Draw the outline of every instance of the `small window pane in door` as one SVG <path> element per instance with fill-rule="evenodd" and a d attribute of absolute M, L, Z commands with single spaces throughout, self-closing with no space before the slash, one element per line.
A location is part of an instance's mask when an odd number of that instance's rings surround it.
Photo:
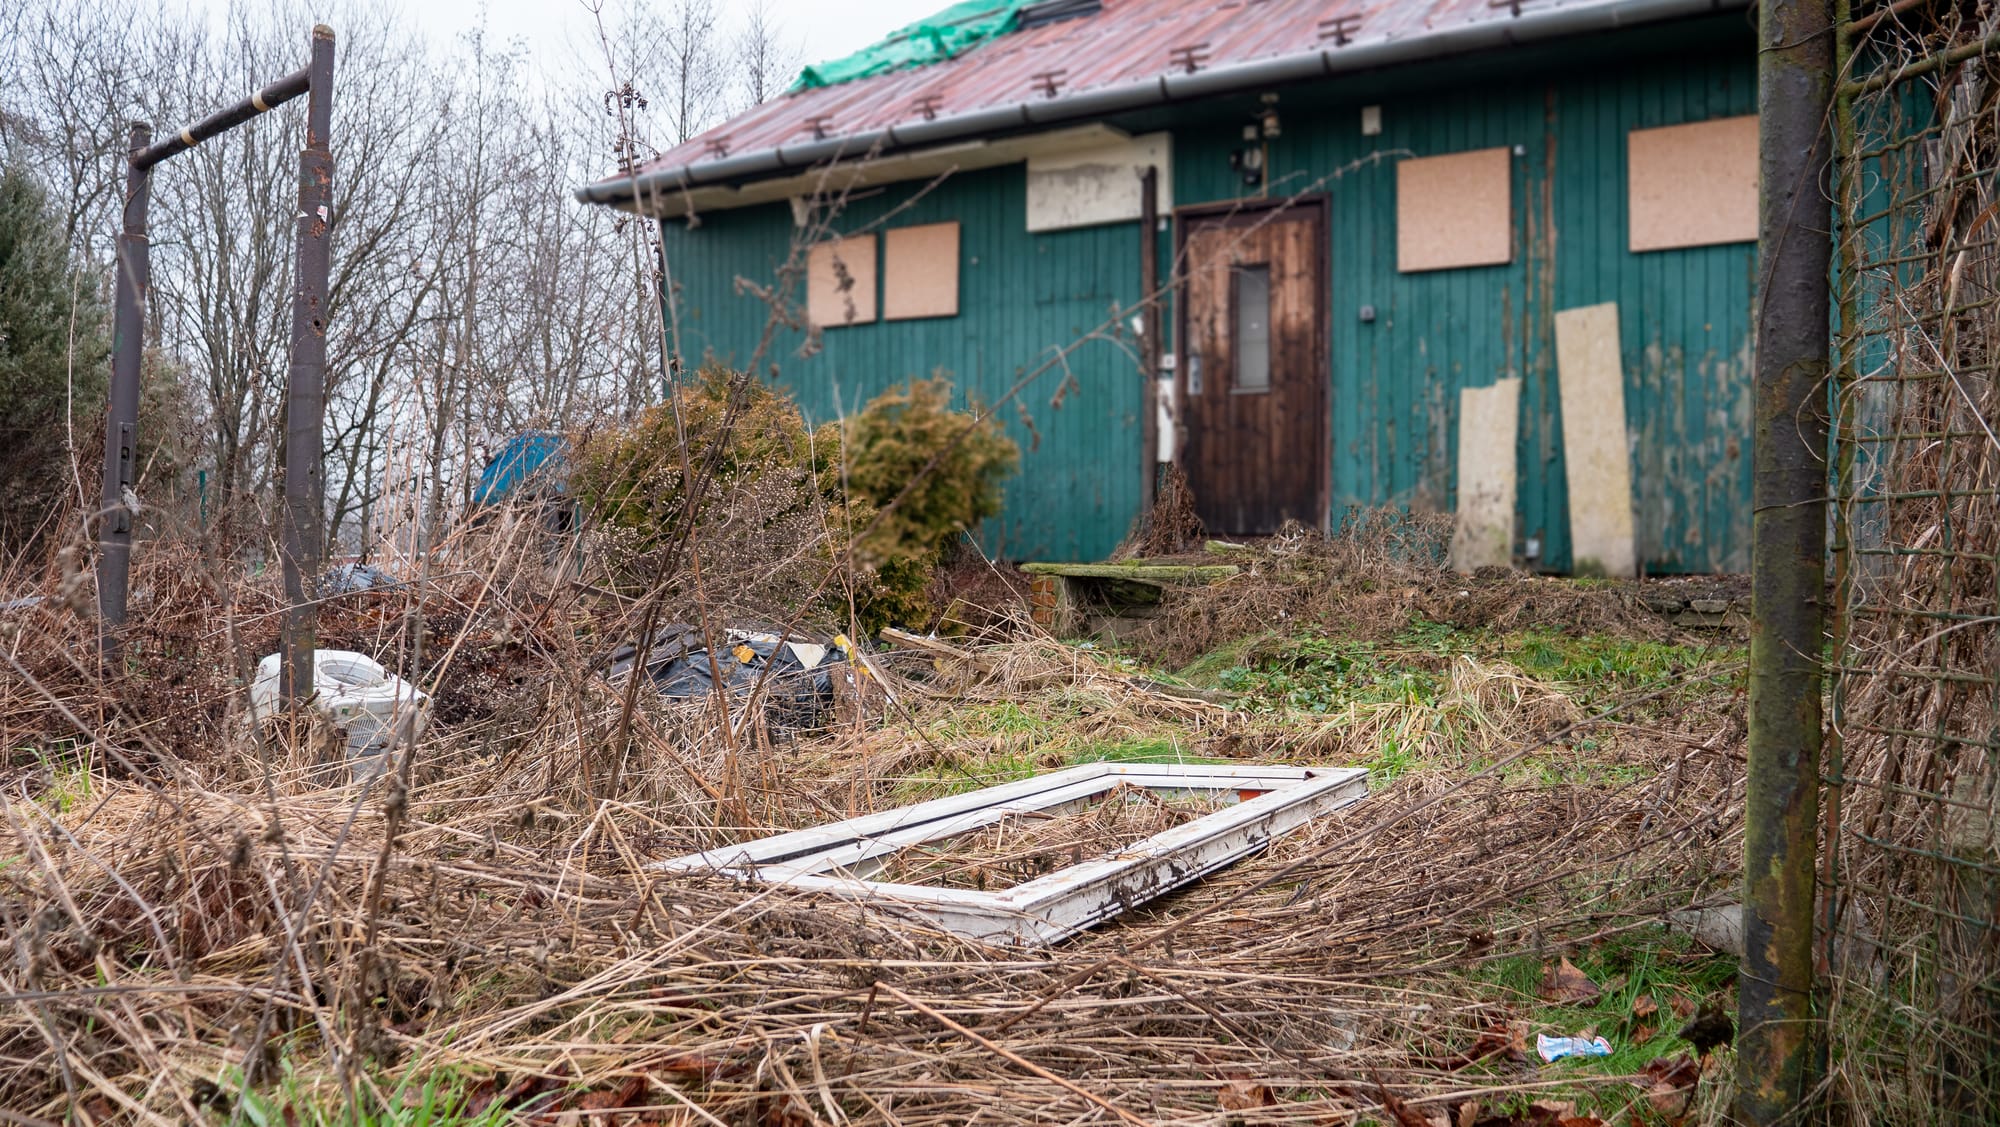
<path fill-rule="evenodd" d="M 1234 390 L 1238 392 L 1267 392 L 1270 386 L 1270 273 L 1268 264 L 1250 264 L 1237 267 L 1233 272 L 1234 335 L 1237 366 Z"/>

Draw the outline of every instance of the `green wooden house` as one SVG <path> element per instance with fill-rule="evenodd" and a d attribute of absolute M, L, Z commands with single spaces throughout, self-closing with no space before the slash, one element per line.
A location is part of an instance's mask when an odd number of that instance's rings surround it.
<path fill-rule="evenodd" d="M 658 218 L 682 355 L 759 366 L 818 421 L 854 409 L 890 385 L 943 370 L 965 395 L 998 407 L 1024 452 L 1002 514 L 981 531 L 988 550 L 1011 559 L 1090 560 L 1109 554 L 1149 503 L 1158 462 L 1177 461 L 1212 533 L 1258 536 L 1290 519 L 1328 527 L 1379 505 L 1458 512 L 1461 561 L 1568 570 L 1747 571 L 1750 517 L 1750 390 L 1756 222 L 1754 39 L 1743 5 L 1720 0 L 969 0 L 856 56 L 809 69 L 795 89 L 580 195 Z"/>

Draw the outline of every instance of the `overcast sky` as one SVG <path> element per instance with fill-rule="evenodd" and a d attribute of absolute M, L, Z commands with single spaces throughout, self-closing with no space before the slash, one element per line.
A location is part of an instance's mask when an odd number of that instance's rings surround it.
<path fill-rule="evenodd" d="M 521 39 L 533 54 L 595 49 L 594 18 L 583 0 L 389 0 L 430 36 L 442 41 L 476 25 L 483 9 L 490 32 L 503 41 Z M 953 0 L 764 0 L 784 39 L 796 48 L 803 65 L 836 58 L 874 42 L 885 33 L 947 7 Z M 230 0 L 181 0 L 193 10 L 205 11 L 219 20 Z M 734 24 L 750 0 L 719 0 L 726 22 Z M 602 0 L 609 24 L 631 0 Z M 536 60 L 545 71 L 564 71 L 563 61 L 549 58 Z M 665 8 L 671 0 L 656 0 L 655 8 Z"/>
<path fill-rule="evenodd" d="M 786 37 L 799 47 L 806 63 L 837 57 L 867 45 L 889 31 L 947 7 L 952 0 L 767 0 L 768 9 Z M 420 0 L 405 6 L 431 34 L 446 36 L 472 24 L 483 6 L 493 29 L 503 37 L 526 36 L 532 44 L 557 29 L 568 27 L 590 28 L 593 20 L 582 0 Z M 603 0 L 608 15 L 621 7 L 621 0 Z M 744 5 L 723 0 L 725 14 Z"/>

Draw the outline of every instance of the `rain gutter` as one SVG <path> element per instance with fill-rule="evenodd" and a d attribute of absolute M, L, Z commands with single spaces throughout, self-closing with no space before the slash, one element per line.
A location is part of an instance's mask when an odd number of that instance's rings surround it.
<path fill-rule="evenodd" d="M 799 143 L 646 172 L 583 186 L 574 193 L 581 202 L 622 205 L 646 196 L 705 186 L 744 183 L 803 171 L 825 162 L 883 155 L 892 152 L 1020 130 L 1047 127 L 1236 92 L 1479 51 L 1515 46 L 1745 8 L 1750 0 L 1611 0 L 1524 12 L 1510 19 L 1494 19 L 1405 37 L 1350 44 L 1214 67 L 1189 73 L 1165 74 L 1134 82 Z"/>

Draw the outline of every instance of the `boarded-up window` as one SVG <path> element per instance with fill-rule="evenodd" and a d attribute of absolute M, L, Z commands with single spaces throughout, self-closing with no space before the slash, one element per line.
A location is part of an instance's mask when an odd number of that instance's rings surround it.
<path fill-rule="evenodd" d="M 1632 131 L 1628 137 L 1629 240 L 1632 252 L 1753 241 L 1758 237 L 1758 129 L 1755 114 L 1668 127 Z"/>
<path fill-rule="evenodd" d="M 1510 263 L 1513 243 L 1511 204 L 1512 164 L 1510 149 L 1502 147 L 1403 161 L 1397 165 L 1397 236 L 1399 272 L 1413 272 Z"/>
<path fill-rule="evenodd" d="M 1088 149 L 1029 154 L 1026 164 L 1026 227 L 1031 233 L 1137 220 L 1142 213 L 1141 177 L 1148 166 L 1158 169 L 1156 206 L 1162 215 L 1172 213 L 1172 135 L 1157 133 L 1093 144 Z"/>
<path fill-rule="evenodd" d="M 834 327 L 875 322 L 877 315 L 876 286 L 876 241 L 874 235 L 862 235 L 819 244 L 812 247 L 809 255 L 808 313 L 811 324 L 817 327 Z"/>
<path fill-rule="evenodd" d="M 959 310 L 959 224 L 955 222 L 891 229 L 886 233 L 884 248 L 884 319 L 892 320 L 956 316 Z"/>

